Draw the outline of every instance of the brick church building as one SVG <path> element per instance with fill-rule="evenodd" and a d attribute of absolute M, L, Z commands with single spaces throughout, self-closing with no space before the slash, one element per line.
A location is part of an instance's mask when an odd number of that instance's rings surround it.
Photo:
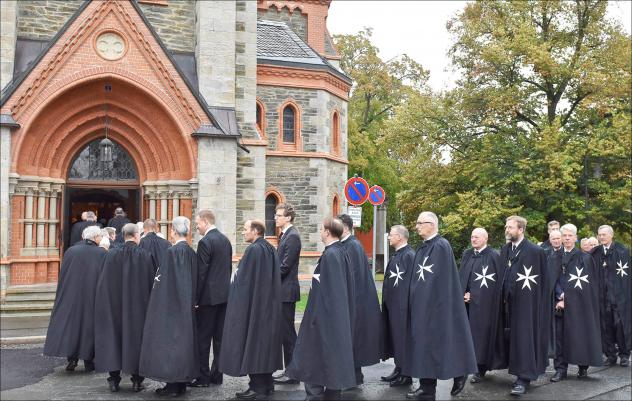
<path fill-rule="evenodd" d="M 71 0 L 22 1 L 1 0 L 0 105 L 0 265 L 3 320 L 11 310 L 7 305 L 20 286 L 45 284 L 54 289 L 63 252 L 69 245 L 69 229 L 82 210 L 93 210 L 107 222 L 116 207 L 123 207 L 132 222 L 155 217 L 165 235 L 173 215 L 192 217 L 200 207 L 216 211 L 218 227 L 229 237 L 238 256 L 244 248 L 239 229 L 246 218 L 265 218 L 269 240 L 275 242 L 274 205 L 285 200 L 294 204 L 298 214 L 295 224 L 303 234 L 303 267 L 313 264 L 321 249 L 317 226 L 323 217 L 339 211 L 344 200 L 343 189 L 347 174 L 347 103 L 351 80 L 338 68 L 338 57 L 326 25 L 331 0 L 276 1 L 112 0 L 89 1 Z"/>

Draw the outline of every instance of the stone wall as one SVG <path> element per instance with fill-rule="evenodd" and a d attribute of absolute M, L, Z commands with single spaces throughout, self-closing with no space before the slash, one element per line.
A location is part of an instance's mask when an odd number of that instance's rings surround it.
<path fill-rule="evenodd" d="M 18 37 L 32 39 L 47 40 L 51 39 L 77 10 L 83 2 L 83 0 L 20 0 L 18 3 Z"/>
<path fill-rule="evenodd" d="M 276 87 L 260 85 L 257 88 L 257 96 L 265 106 L 266 129 L 265 133 L 269 141 L 269 149 L 277 149 L 277 138 L 279 134 L 279 108 L 287 99 L 292 99 L 300 108 L 302 151 L 311 152 L 331 152 L 333 110 L 337 110 L 340 114 L 340 122 L 341 148 L 345 157 L 347 144 L 347 102 L 323 90 Z"/>
<path fill-rule="evenodd" d="M 195 47 L 195 20 L 196 16 L 195 11 L 196 6 L 195 1 L 187 0 L 168 0 L 167 6 L 139 3 L 141 9 L 166 46 L 172 51 L 193 52 Z"/>
<path fill-rule="evenodd" d="M 0 90 L 4 88 L 12 79 L 13 75 L 16 41 L 16 32 L 17 28 L 16 24 L 17 10 L 18 6 L 16 0 L 2 0 L 0 3 Z"/>
<path fill-rule="evenodd" d="M 195 44 L 195 2 L 190 0 L 169 0 L 166 5 L 155 5 L 139 3 L 141 9 L 169 50 L 187 52 L 193 52 Z M 82 4 L 84 0 L 19 0 L 18 5 L 18 37 L 31 39 L 48 40 L 55 35 Z"/>
<path fill-rule="evenodd" d="M 287 7 L 283 7 L 280 11 L 275 6 L 267 10 L 258 10 L 258 19 L 280 22 L 286 23 L 303 41 L 307 43 L 307 16 L 301 13 L 299 9 L 296 9 L 292 14 Z"/>
<path fill-rule="evenodd" d="M 246 138 L 258 138 L 256 127 L 256 71 L 257 67 L 256 54 L 257 39 L 256 34 L 257 26 L 256 11 L 257 3 L 253 1 L 246 1 L 242 0 L 236 2 L 235 23 L 235 104 L 237 122 L 242 136 Z"/>
<path fill-rule="evenodd" d="M 241 230 L 246 219 L 265 219 L 265 190 L 266 164 L 265 147 L 261 146 L 248 146 L 250 153 L 239 150 L 237 152 L 237 171 L 236 200 L 235 204 L 236 210 L 237 253 L 243 253 L 247 245 L 243 240 L 241 234 Z"/>

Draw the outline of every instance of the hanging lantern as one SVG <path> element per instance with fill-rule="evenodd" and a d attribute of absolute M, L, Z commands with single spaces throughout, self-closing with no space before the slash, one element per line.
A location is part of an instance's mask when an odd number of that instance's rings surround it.
<path fill-rule="evenodd" d="M 99 146 L 100 153 L 99 154 L 99 161 L 106 166 L 110 166 L 109 165 L 113 160 L 113 142 L 106 137 L 100 141 Z"/>

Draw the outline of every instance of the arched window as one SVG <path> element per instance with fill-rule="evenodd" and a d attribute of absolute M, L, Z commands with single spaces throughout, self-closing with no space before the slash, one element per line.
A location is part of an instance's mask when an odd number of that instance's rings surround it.
<path fill-rule="evenodd" d="M 103 163 L 100 159 L 100 145 L 103 138 L 99 138 L 87 144 L 76 156 L 68 172 L 68 179 L 71 181 L 75 180 L 82 181 L 110 181 L 132 183 L 138 182 L 138 173 L 134 161 L 124 148 L 116 142 L 112 141 L 111 161 Z"/>
<path fill-rule="evenodd" d="M 296 151 L 300 149 L 300 141 L 301 137 L 300 133 L 301 121 L 301 111 L 297 104 L 292 100 L 288 100 L 281 105 L 279 109 L 279 133 L 277 141 L 277 149 L 281 150 Z"/>
<path fill-rule="evenodd" d="M 333 198 L 332 207 L 332 215 L 334 216 L 338 216 L 336 215 L 340 214 L 340 202 L 339 198 L 337 194 L 335 194 Z"/>
<path fill-rule="evenodd" d="M 288 105 L 283 110 L 283 144 L 294 144 L 296 141 L 296 114 L 295 110 L 292 106 Z"/>
<path fill-rule="evenodd" d="M 340 146 L 340 119 L 338 111 L 334 111 L 332 118 L 332 137 L 331 152 L 335 155 L 339 155 L 341 147 Z"/>
<path fill-rule="evenodd" d="M 265 235 L 267 237 L 272 237 L 276 236 L 275 211 L 275 209 L 279 202 L 279 198 L 273 193 L 271 193 L 266 196 L 265 203 L 265 228 L 266 226 Z"/>
<path fill-rule="evenodd" d="M 265 109 L 263 103 L 261 102 L 257 99 L 256 104 L 256 127 L 261 137 L 264 138 L 266 137 L 265 130 Z"/>

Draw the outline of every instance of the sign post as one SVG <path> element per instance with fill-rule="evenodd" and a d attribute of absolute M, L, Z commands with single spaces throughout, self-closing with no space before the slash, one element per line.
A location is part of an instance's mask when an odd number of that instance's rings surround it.
<path fill-rule="evenodd" d="M 369 189 L 368 194 L 368 199 L 370 203 L 374 205 L 373 210 L 373 235 L 372 264 L 372 272 L 373 278 L 375 281 L 376 269 L 376 259 L 377 237 L 377 214 L 378 206 L 384 202 L 385 198 L 385 192 L 379 185 L 374 185 Z"/>

